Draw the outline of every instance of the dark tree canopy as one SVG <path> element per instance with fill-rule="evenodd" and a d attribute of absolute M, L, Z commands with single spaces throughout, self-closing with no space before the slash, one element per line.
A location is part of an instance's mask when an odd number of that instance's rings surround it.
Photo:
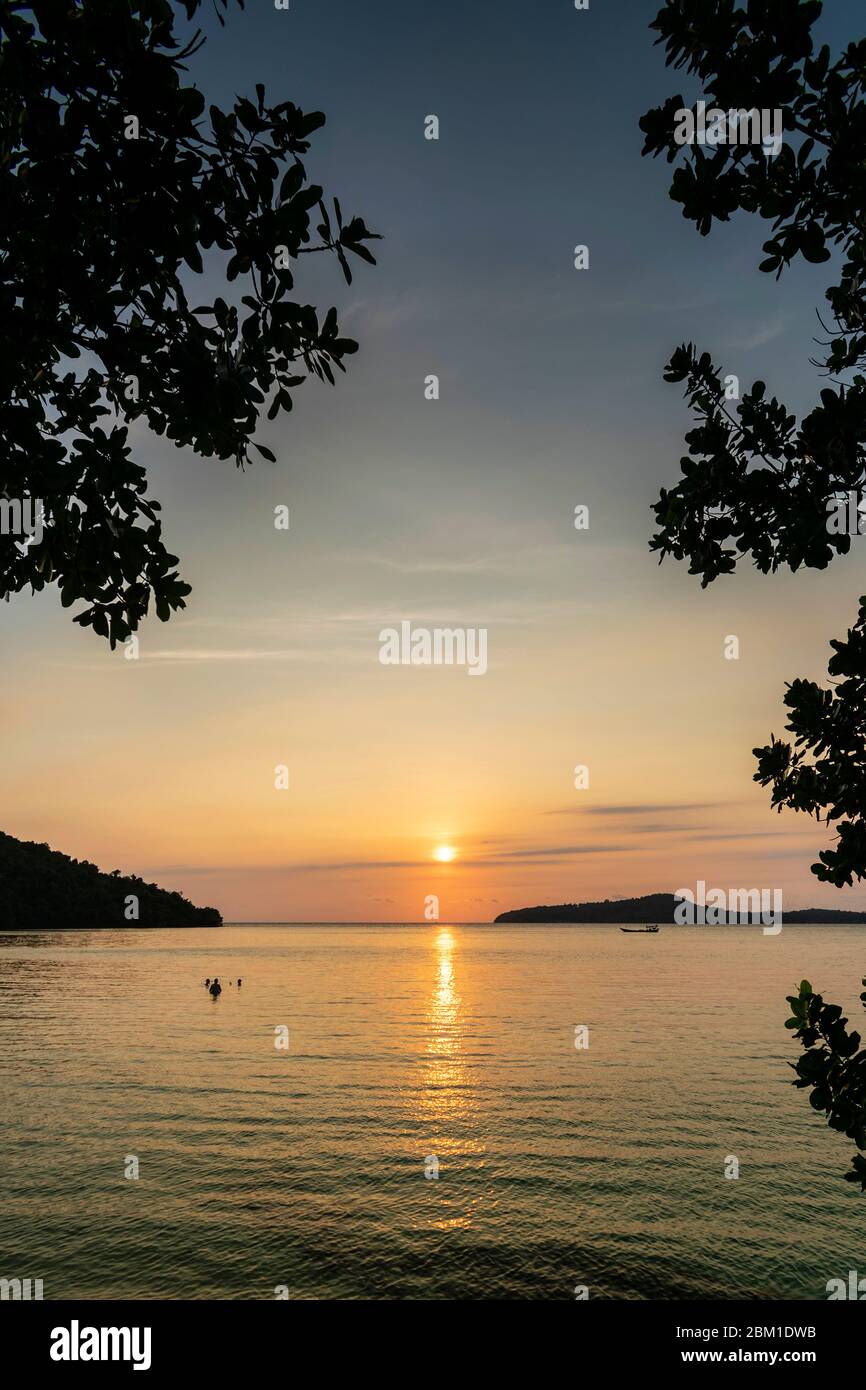
<path fill-rule="evenodd" d="M 791 1064 L 798 1076 L 793 1085 L 799 1088 L 811 1088 L 810 1103 L 815 1110 L 825 1112 L 829 1126 L 850 1138 L 861 1152 L 853 1156 L 851 1169 L 844 1175 L 847 1181 L 860 1183 L 861 1191 L 866 1190 L 866 1081 L 866 1048 L 861 1048 L 861 1034 L 847 1031 L 848 1020 L 840 1006 L 825 1004 L 822 995 L 814 993 L 808 979 L 800 982 L 798 994 L 787 997 L 792 1014 L 785 1025 L 801 1043 L 804 1053 L 796 1064 Z M 866 977 L 860 999 L 866 1009 Z"/>
<path fill-rule="evenodd" d="M 223 920 L 216 908 L 195 906 L 179 893 L 165 890 L 134 875 L 122 876 L 119 870 L 104 872 L 88 861 L 74 859 L 41 843 L 22 841 L 0 831 L 0 931 L 143 928 L 218 927 Z"/>
<path fill-rule="evenodd" d="M 811 31 L 823 8 L 818 0 L 751 0 L 741 7 L 728 0 L 668 0 L 652 24 L 665 48 L 666 62 L 698 79 L 708 106 L 724 111 L 782 109 L 784 142 L 774 158 L 759 143 L 679 144 L 675 138 L 676 112 L 690 105 L 678 94 L 641 118 L 645 153 L 676 161 L 669 194 L 702 235 L 740 209 L 770 224 L 759 269 L 778 277 L 798 257 L 816 264 L 832 261 L 833 282 L 826 291 L 827 308 L 819 315 L 821 355 L 815 364 L 831 382 L 820 391 L 819 402 L 801 421 L 758 380 L 736 405 L 726 398 L 723 381 L 709 353 L 686 343 L 673 352 L 664 379 L 682 384 L 695 419 L 680 466 L 682 479 L 653 506 L 658 526 L 650 548 L 683 561 L 705 586 L 749 556 L 759 571 L 825 567 L 852 544 L 846 530 L 828 528 L 828 513 L 835 500 L 863 488 L 866 435 L 866 162 L 866 40 L 851 44 L 834 61 L 826 45 L 816 52 Z M 816 876 L 840 886 L 866 876 L 866 719 L 866 610 L 864 606 L 846 641 L 836 643 L 828 674 L 844 678 L 834 690 L 799 679 L 789 683 L 785 700 L 795 744 L 779 739 L 756 751 L 756 781 L 772 787 L 773 805 L 809 812 L 836 825 L 839 842 L 812 867 Z"/>
<path fill-rule="evenodd" d="M 763 786 L 772 785 L 772 804 L 823 817 L 838 832 L 834 848 L 822 851 L 812 869 L 818 878 L 840 888 L 866 876 L 866 597 L 861 598 L 857 624 L 848 632 L 846 641 L 830 641 L 835 653 L 827 669 L 835 684 L 828 690 L 811 681 L 798 678 L 788 685 L 784 699 L 789 712 L 787 728 L 794 736 L 794 744 L 773 738 L 768 746 L 755 750 L 759 765 L 755 777 Z"/>
<path fill-rule="evenodd" d="M 263 86 L 222 112 L 185 80 L 186 61 L 201 46 L 200 33 L 180 39 L 174 29 L 195 15 L 201 0 L 46 0 L 28 5 L 0 2 L 0 499 L 38 499 L 43 508 L 41 535 L 0 534 L 0 596 L 57 583 L 64 607 L 84 603 L 74 619 L 116 644 L 136 629 L 151 604 L 165 621 L 189 592 L 163 542 L 158 502 L 147 494 L 146 472 L 130 455 L 127 421 L 142 420 L 155 432 L 204 456 L 249 463 L 251 447 L 273 462 L 272 452 L 252 439 L 262 407 L 270 400 L 268 419 L 292 408 L 292 392 L 311 374 L 331 383 L 358 344 L 340 335 L 335 308 L 322 315 L 294 298 L 296 261 L 307 252 L 331 252 L 350 283 L 349 255 L 376 263 L 366 244 L 373 236 L 360 217 L 344 218 L 336 198 L 328 209 L 322 187 L 309 181 L 303 159 L 324 115 L 303 112 L 288 101 L 267 105 Z M 222 252 L 225 280 L 237 283 L 234 304 L 189 299 L 206 251 Z"/>

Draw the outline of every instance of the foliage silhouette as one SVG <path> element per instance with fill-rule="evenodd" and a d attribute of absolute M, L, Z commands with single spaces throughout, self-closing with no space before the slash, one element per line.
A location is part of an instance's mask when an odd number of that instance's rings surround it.
<path fill-rule="evenodd" d="M 826 290 L 830 327 L 825 328 L 819 367 L 834 383 L 820 391 L 820 403 L 800 421 L 757 380 L 732 412 L 711 355 L 688 342 L 674 351 L 664 375 L 668 382 L 682 383 L 697 425 L 685 436 L 689 454 L 680 460 L 682 479 L 653 506 L 658 526 L 649 548 L 682 561 L 707 585 L 746 557 L 764 574 L 784 566 L 822 568 L 850 548 L 850 535 L 828 530 L 828 509 L 835 498 L 862 487 L 866 432 L 866 190 L 866 40 L 850 44 L 834 62 L 826 45 L 815 53 L 811 31 L 823 8 L 818 0 L 751 0 L 741 9 L 730 0 L 668 0 L 651 25 L 666 48 L 666 62 L 698 78 L 714 109 L 782 109 L 786 143 L 770 158 L 759 144 L 679 145 L 674 138 L 675 114 L 686 105 L 679 94 L 643 116 L 644 153 L 682 159 L 673 174 L 669 195 L 703 235 L 741 209 L 772 223 L 759 270 L 779 276 L 798 257 L 818 265 L 836 254 L 837 280 Z M 866 611 L 861 611 L 845 642 L 835 642 L 828 675 L 845 678 L 834 690 L 800 679 L 788 684 L 785 700 L 795 744 L 774 738 L 754 752 L 759 764 L 754 780 L 772 787 L 772 804 L 822 817 L 837 830 L 838 840 L 811 868 L 817 877 L 841 887 L 866 876 L 866 769 L 862 696 L 866 679 Z"/>
<path fill-rule="evenodd" d="M 143 927 L 205 927 L 222 925 L 222 919 L 217 909 L 196 907 L 178 893 L 166 891 L 135 876 L 121 876 L 118 870 L 106 874 L 87 861 L 78 861 L 37 842 L 23 842 L 0 831 L 0 930 L 9 931 Z M 126 899 L 131 895 L 138 899 L 138 919 L 126 919 Z"/>
<path fill-rule="evenodd" d="M 828 1125 L 853 1140 L 861 1152 L 853 1156 L 851 1170 L 844 1175 L 847 1181 L 860 1183 L 861 1191 L 866 1190 L 866 1107 L 866 1048 L 860 1048 L 860 1035 L 856 1032 L 847 1033 L 848 1018 L 843 1017 L 841 1006 L 825 1004 L 821 995 L 813 993 L 810 981 L 802 980 L 797 996 L 786 996 L 793 1012 L 785 1025 L 800 1041 L 805 1050 L 798 1062 L 792 1065 L 798 1077 L 792 1084 L 799 1088 L 811 1088 L 810 1103 L 815 1110 L 826 1113 Z M 860 999 L 866 1009 L 866 977 Z"/>
<path fill-rule="evenodd" d="M 43 504 L 42 536 L 0 535 L 0 595 L 58 584 L 63 605 L 86 604 L 73 619 L 116 644 L 135 631 L 150 605 L 166 621 L 190 593 L 163 541 L 158 501 L 148 496 L 145 472 L 129 455 L 127 422 L 139 420 L 180 446 L 245 467 L 252 449 L 274 462 L 273 452 L 252 440 L 261 409 L 270 396 L 269 420 L 292 408 L 292 392 L 311 374 L 331 383 L 358 344 L 340 334 L 333 307 L 320 319 L 316 308 L 293 300 L 295 262 L 304 253 L 331 252 L 350 283 L 349 255 L 376 264 L 366 244 L 374 237 L 360 217 L 344 218 L 337 198 L 328 209 L 322 187 L 309 181 L 302 157 L 325 116 L 303 112 L 287 101 L 269 107 L 259 83 L 255 102 L 239 96 L 228 113 L 212 105 L 204 120 L 205 97 L 183 81 L 185 62 L 204 42 L 198 30 L 185 43 L 175 34 L 175 20 L 192 19 L 202 0 L 80 0 L 75 4 L 46 0 L 27 5 L 0 1 L 0 380 L 0 499 L 28 497 Z M 223 299 L 191 308 L 188 281 L 203 270 L 202 252 L 213 249 L 225 258 L 225 281 L 237 282 L 244 313 Z"/>

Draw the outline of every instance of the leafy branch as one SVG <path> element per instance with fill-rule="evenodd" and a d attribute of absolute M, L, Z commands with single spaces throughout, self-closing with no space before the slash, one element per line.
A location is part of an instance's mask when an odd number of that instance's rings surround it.
<path fill-rule="evenodd" d="M 866 1048 L 860 1048 L 860 1033 L 847 1031 L 848 1020 L 839 1005 L 825 1004 L 822 995 L 813 993 L 810 981 L 803 979 L 800 984 L 798 994 L 787 997 L 792 1012 L 784 1024 L 802 1044 L 804 1052 L 796 1064 L 790 1064 L 797 1074 L 794 1087 L 811 1089 L 810 1104 L 815 1110 L 826 1114 L 829 1127 L 845 1134 L 862 1151 L 852 1157 L 850 1170 L 844 1176 L 846 1181 L 860 1183 L 861 1192 L 866 1190 L 866 1105 Z M 866 977 L 860 999 L 866 1009 Z"/>

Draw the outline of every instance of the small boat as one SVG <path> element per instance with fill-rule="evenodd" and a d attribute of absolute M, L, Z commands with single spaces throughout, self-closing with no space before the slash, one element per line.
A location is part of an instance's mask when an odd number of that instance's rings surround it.
<path fill-rule="evenodd" d="M 655 934 L 659 932 L 659 927 L 655 924 L 638 927 L 621 927 L 620 930 L 624 932 L 637 933 L 646 933 Z"/>

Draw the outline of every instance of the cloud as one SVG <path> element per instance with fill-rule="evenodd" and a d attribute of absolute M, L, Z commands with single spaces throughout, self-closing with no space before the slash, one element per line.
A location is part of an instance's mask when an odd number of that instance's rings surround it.
<path fill-rule="evenodd" d="M 791 321 L 791 314 L 777 314 L 773 320 L 760 324 L 740 338 L 736 337 L 728 340 L 728 345 L 743 351 L 750 351 L 763 346 L 777 338 L 786 331 Z"/>
<path fill-rule="evenodd" d="M 629 847 L 617 844 L 601 844 L 602 845 L 554 846 L 542 848 L 499 851 L 493 856 L 479 860 L 463 860 L 462 862 L 476 865 L 487 863 L 503 863 L 516 860 L 536 859 L 543 856 L 552 859 L 567 858 L 577 855 L 600 853 L 625 852 Z"/>
<path fill-rule="evenodd" d="M 377 554 L 367 553 L 362 551 L 344 552 L 337 557 L 341 562 L 369 564 L 391 569 L 404 574 L 450 574 L 501 573 L 504 568 L 503 563 L 492 557 L 479 557 L 467 560 L 448 560 L 435 558 L 428 560 L 400 560 Z"/>
<path fill-rule="evenodd" d="M 682 813 L 697 810 L 719 809 L 731 803 L 666 803 L 626 804 L 599 806 L 572 806 L 557 808 L 544 812 L 545 815 L 572 815 L 577 814 L 595 816 L 619 815 L 624 816 L 637 816 L 645 814 L 674 813 Z"/>
<path fill-rule="evenodd" d="M 446 867 L 430 858 L 419 859 L 365 860 L 324 860 L 295 863 L 288 862 L 267 864 L 206 866 L 170 865 L 151 867 L 146 871 L 156 876 L 185 875 L 284 873 L 326 873 L 345 870 L 374 871 L 408 869 L 423 869 L 438 873 Z M 556 863 L 573 857 L 601 853 L 629 853 L 629 847 L 617 844 L 555 846 L 529 849 L 501 850 L 491 855 L 477 858 L 459 857 L 447 865 L 448 871 L 464 868 L 476 868 L 525 861 Z"/>
<path fill-rule="evenodd" d="M 251 663 L 261 662 L 309 660 L 312 653 L 299 649 L 272 649 L 242 648 L 238 649 L 220 648 L 187 648 L 151 650 L 144 648 L 143 655 L 147 661 L 156 661 L 186 663 L 199 662 L 224 662 L 241 661 Z"/>

